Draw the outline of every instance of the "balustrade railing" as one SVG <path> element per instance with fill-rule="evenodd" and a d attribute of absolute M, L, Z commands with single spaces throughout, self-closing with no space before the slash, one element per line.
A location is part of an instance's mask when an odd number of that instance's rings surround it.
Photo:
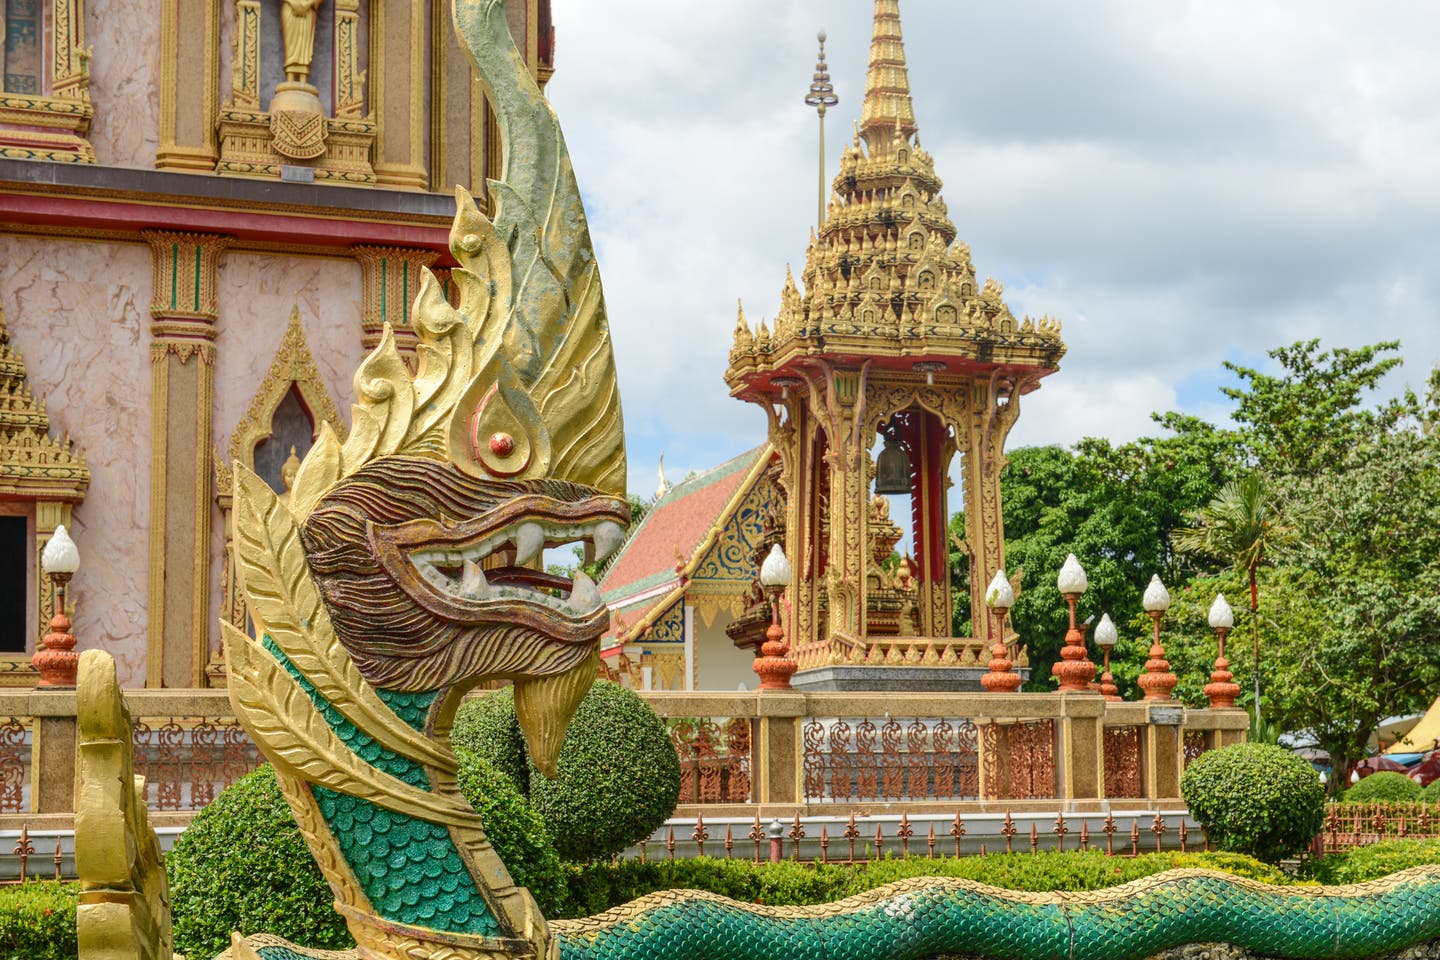
<path fill-rule="evenodd" d="M 913 804 L 916 812 L 949 803 L 1036 805 L 1107 800 L 1123 804 L 1116 812 L 1178 799 L 1178 772 L 1199 751 L 1243 738 L 1246 721 L 1242 711 L 1185 710 L 1174 704 L 1158 709 L 1142 703 L 1107 703 L 1092 695 L 766 692 L 646 692 L 646 700 L 666 722 L 681 768 L 680 810 L 688 813 L 759 804 L 768 815 L 828 810 L 863 813 L 871 804 Z M 135 690 L 127 693 L 134 719 L 136 771 L 146 778 L 146 800 L 158 825 L 181 826 L 220 791 L 264 761 L 229 711 L 228 695 L 221 690 Z M 73 820 L 75 717 L 73 690 L 0 690 L 0 828 L 68 829 Z"/>

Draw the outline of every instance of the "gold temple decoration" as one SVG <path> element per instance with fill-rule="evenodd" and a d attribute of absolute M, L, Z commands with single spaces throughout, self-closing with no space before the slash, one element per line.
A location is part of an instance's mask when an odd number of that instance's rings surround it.
<path fill-rule="evenodd" d="M 757 330 L 739 316 L 725 379 L 733 395 L 765 408 L 787 495 L 786 552 L 797 565 L 793 618 L 786 632 L 803 663 L 818 646 L 846 660 L 868 657 L 866 636 L 913 626 L 922 638 L 951 637 L 946 491 L 948 467 L 955 454 L 963 454 L 966 542 L 971 552 L 972 609 L 983 610 L 983 587 L 1004 562 L 998 483 L 1005 439 L 1020 412 L 1020 397 L 1057 368 L 1064 351 L 1058 320 L 1013 316 L 996 281 L 978 282 L 968 246 L 957 240 L 931 156 L 919 143 L 908 78 L 897 0 L 876 0 L 865 99 L 855 141 L 844 150 L 821 231 L 811 237 L 799 284 L 787 271 L 777 317 Z M 914 592 L 914 613 L 877 610 L 874 602 L 898 586 L 877 581 L 872 565 L 871 451 L 884 427 L 892 425 L 912 464 L 916 575 L 904 588 Z M 990 640 L 988 619 L 976 616 L 974 648 Z M 912 602 L 893 596 L 884 605 L 909 607 Z M 976 652 L 968 647 L 954 656 L 972 662 Z"/>
<path fill-rule="evenodd" d="M 23 357 L 12 345 L 4 315 L 0 309 L 0 499 L 32 502 L 35 510 L 33 561 L 35 571 L 35 620 L 32 625 L 36 639 L 44 633 L 54 613 L 54 588 L 49 578 L 38 575 L 40 553 L 58 526 L 71 523 L 71 509 L 85 498 L 91 478 L 83 456 L 68 436 L 56 441 L 50 434 L 50 422 L 44 401 L 31 393 Z M 36 676 L 27 653 L 0 655 L 0 686 L 33 686 Z"/>
<path fill-rule="evenodd" d="M 313 169 L 315 180 L 357 185 L 374 185 L 376 177 L 371 158 L 377 135 L 376 117 L 365 112 L 365 71 L 360 68 L 358 0 L 335 0 L 334 56 L 336 93 L 333 116 L 328 116 L 309 77 L 313 56 L 318 10 L 325 0 L 282 0 L 274 6 L 254 0 L 234 0 L 235 13 L 230 74 L 230 94 L 219 115 L 219 159 L 214 169 L 217 173 L 251 177 L 278 178 L 283 165 L 297 163 Z M 278 17 L 287 79 L 279 84 L 267 109 L 262 109 L 262 33 Z"/>
<path fill-rule="evenodd" d="M 426 269 L 408 321 L 416 339 L 416 369 L 404 362 L 390 323 L 356 372 L 348 436 L 325 421 L 284 495 L 237 459 L 232 466 L 234 560 L 255 634 L 222 620 L 230 697 L 236 716 L 267 758 L 364 958 L 553 957 L 554 943 L 529 891 L 516 886 L 456 784 L 457 763 L 448 746 L 448 731 L 463 694 L 488 679 L 513 681 L 517 717 L 537 769 L 552 776 L 567 722 L 597 674 L 599 638 L 609 619 L 596 586 L 580 572 L 569 582 L 525 565 L 547 544 L 620 542 L 628 516 L 621 410 L 603 294 L 581 199 L 557 120 L 512 41 L 503 3 L 459 0 L 451 7 L 462 42 L 488 86 L 506 143 L 505 179 L 490 182 L 496 219 L 488 220 L 462 186 L 450 238 L 454 300 Z M 333 804 L 348 805 L 425 829 L 407 848 L 407 865 L 391 865 L 416 884 L 448 871 L 456 905 L 422 913 L 374 894 L 375 863 L 357 868 L 365 842 L 332 825 Z M 414 777 L 353 747 L 348 727 L 423 775 Z M 236 937 L 231 956 L 256 956 L 257 944 Z"/>
<path fill-rule="evenodd" d="M 104 651 L 89 650 L 81 653 L 76 698 L 78 737 L 76 753 L 75 864 L 81 887 L 77 912 L 79 955 L 114 960 L 171 960 L 173 944 L 167 879 L 157 837 L 148 820 L 143 777 L 135 775 L 131 715 L 118 683 L 114 659 Z"/>
<path fill-rule="evenodd" d="M 37 35 L 46 39 L 42 49 L 40 85 L 32 91 L 4 90 L 3 73 L 0 69 L 0 157 L 90 163 L 97 161 L 93 148 L 86 138 L 94 113 L 89 93 L 91 48 L 85 44 L 85 0 L 36 0 L 35 11 L 37 18 Z M 0 34 L 4 33 L 4 18 L 0 15 Z"/>
<path fill-rule="evenodd" d="M 294 306 L 284 335 L 268 370 L 248 408 L 231 433 L 226 457 L 215 456 L 215 501 L 222 514 L 226 545 L 221 577 L 222 593 L 221 617 L 241 629 L 246 629 L 247 614 L 234 563 L 234 548 L 231 522 L 233 474 L 230 464 L 237 462 L 253 469 L 255 449 L 271 435 L 272 422 L 279 404 L 292 392 L 296 393 L 318 429 L 323 422 L 343 434 L 344 430 L 333 398 L 316 365 L 306 337 L 297 302 Z M 206 669 L 207 681 L 212 686 L 224 686 L 224 662 L 220 647 L 211 657 Z"/>

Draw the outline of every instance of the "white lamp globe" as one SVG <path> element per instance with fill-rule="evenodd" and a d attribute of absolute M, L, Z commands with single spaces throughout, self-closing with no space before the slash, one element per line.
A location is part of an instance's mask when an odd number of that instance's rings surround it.
<path fill-rule="evenodd" d="M 782 589 L 788 586 L 791 582 L 793 574 L 792 568 L 780 545 L 776 542 L 764 560 L 760 573 L 760 581 L 763 586 L 770 589 Z"/>
<path fill-rule="evenodd" d="M 1234 624 L 1233 610 L 1222 594 L 1217 595 L 1208 612 L 1208 623 L 1211 628 L 1216 630 L 1233 628 Z"/>
<path fill-rule="evenodd" d="M 66 576 L 72 575 L 78 570 L 79 562 L 78 550 L 64 525 L 59 525 L 43 549 L 41 556 L 41 565 L 44 573 Z"/>
<path fill-rule="evenodd" d="M 1094 634 L 1094 642 L 1103 649 L 1111 649 L 1118 643 L 1118 632 L 1107 612 L 1102 617 L 1096 627 Z"/>
<path fill-rule="evenodd" d="M 1057 577 L 1057 585 L 1059 592 L 1063 595 L 1075 595 L 1082 594 L 1088 589 L 1088 579 L 1075 554 L 1069 553 Z"/>
<path fill-rule="evenodd" d="M 1144 610 L 1151 613 L 1166 611 L 1170 605 L 1171 599 L 1167 589 L 1157 574 L 1153 576 L 1144 593 L 1142 602 Z"/>
<path fill-rule="evenodd" d="M 1009 609 L 1014 606 L 1015 597 L 1014 592 L 1003 570 L 999 570 L 990 583 L 985 594 L 985 601 L 988 607 L 995 609 Z"/>

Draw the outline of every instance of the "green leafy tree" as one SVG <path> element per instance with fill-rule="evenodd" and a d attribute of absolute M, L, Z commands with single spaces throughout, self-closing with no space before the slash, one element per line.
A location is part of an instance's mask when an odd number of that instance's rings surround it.
<path fill-rule="evenodd" d="M 1258 626 L 1259 593 L 1258 572 L 1261 566 L 1270 561 L 1272 553 L 1293 541 L 1295 532 L 1276 505 L 1263 476 L 1253 473 L 1223 487 L 1215 498 L 1191 516 L 1194 526 L 1176 529 L 1172 535 L 1176 550 L 1213 557 L 1244 571 L 1250 604 L 1250 627 L 1252 638 L 1255 726 L 1258 731 L 1261 721 L 1260 648 Z"/>

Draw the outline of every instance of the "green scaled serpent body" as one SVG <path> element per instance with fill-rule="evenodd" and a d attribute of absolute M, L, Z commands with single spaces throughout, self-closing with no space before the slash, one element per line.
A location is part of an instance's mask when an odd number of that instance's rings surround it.
<path fill-rule="evenodd" d="M 1189 944 L 1228 943 L 1257 956 L 1303 959 L 1384 957 L 1440 937 L 1440 867 L 1417 867 L 1382 879 L 1348 887 L 1277 887 L 1208 870 L 1175 870 L 1102 891 L 1082 893 L 1019 893 L 956 878 L 914 878 L 825 906 L 780 908 L 744 904 L 696 890 L 657 893 L 589 919 L 553 922 L 563 960 L 911 960 L 947 955 L 1003 960 L 1138 960 Z"/>

